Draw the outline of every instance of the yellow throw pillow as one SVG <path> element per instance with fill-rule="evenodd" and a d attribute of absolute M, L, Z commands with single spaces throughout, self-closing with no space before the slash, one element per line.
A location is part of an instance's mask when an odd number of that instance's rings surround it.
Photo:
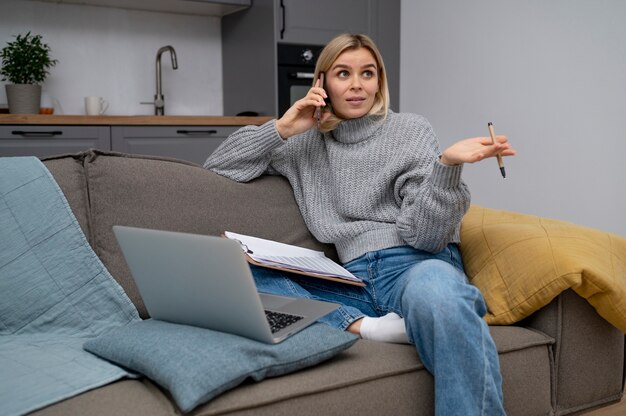
<path fill-rule="evenodd" d="M 507 211 L 490 209 L 472 205 L 462 222 L 461 235 L 461 250 L 466 272 L 472 283 L 480 289 L 488 306 L 487 322 L 491 324 L 511 324 L 528 316 L 549 303 L 564 290 L 570 288 L 590 303 L 602 317 L 622 331 L 626 333 L 626 238 L 606 232 L 561 221 Z"/>

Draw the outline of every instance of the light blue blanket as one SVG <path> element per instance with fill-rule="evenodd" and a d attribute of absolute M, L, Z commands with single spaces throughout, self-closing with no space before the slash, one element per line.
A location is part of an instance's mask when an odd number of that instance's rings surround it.
<path fill-rule="evenodd" d="M 83 350 L 82 346 L 85 341 L 98 336 L 110 329 L 124 325 L 139 319 L 137 311 L 122 289 L 111 276 L 89 245 L 62 192 L 47 169 L 38 159 L 30 157 L 0 158 L 0 415 L 23 414 L 131 374 Z"/>

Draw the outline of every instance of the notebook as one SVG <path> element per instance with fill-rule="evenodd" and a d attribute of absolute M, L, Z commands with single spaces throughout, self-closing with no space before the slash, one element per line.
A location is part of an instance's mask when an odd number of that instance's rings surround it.
<path fill-rule="evenodd" d="M 196 326 L 238 335 L 268 343 L 277 343 L 315 322 L 321 317 L 338 308 L 338 304 L 308 299 L 258 293 L 250 269 L 239 244 L 227 238 L 115 225 L 113 230 L 147 310 L 152 318 L 169 322 Z M 283 328 L 273 332 L 267 314 L 271 316 L 285 314 L 293 316 L 286 321 L 293 321 Z"/>
<path fill-rule="evenodd" d="M 289 272 L 358 286 L 366 286 L 363 281 L 338 264 L 325 256 L 324 252 L 309 249 L 251 236 L 225 231 L 224 236 L 239 243 L 245 255 L 246 260 L 253 265 L 281 270 Z"/>

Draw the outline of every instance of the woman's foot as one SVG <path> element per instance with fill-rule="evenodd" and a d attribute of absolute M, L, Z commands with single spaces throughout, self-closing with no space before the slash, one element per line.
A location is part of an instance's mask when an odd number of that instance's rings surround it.
<path fill-rule="evenodd" d="M 364 339 L 384 342 L 409 344 L 404 323 L 404 319 L 395 313 L 391 312 L 384 316 L 380 317 L 365 317 L 360 320 L 353 323 L 348 329 L 351 332 L 357 333 Z"/>

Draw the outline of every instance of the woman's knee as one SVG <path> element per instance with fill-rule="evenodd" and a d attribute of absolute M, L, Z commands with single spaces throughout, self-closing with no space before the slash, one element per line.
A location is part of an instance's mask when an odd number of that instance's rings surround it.
<path fill-rule="evenodd" d="M 483 316 L 486 312 L 482 296 L 476 287 L 468 283 L 464 274 L 458 269 L 446 262 L 438 260 L 426 260 L 408 269 L 401 300 L 403 308 L 407 313 L 410 309 L 414 313 L 431 315 L 436 314 L 443 318 L 445 316 L 454 316 L 459 313 L 466 313 L 468 308 Z"/>

